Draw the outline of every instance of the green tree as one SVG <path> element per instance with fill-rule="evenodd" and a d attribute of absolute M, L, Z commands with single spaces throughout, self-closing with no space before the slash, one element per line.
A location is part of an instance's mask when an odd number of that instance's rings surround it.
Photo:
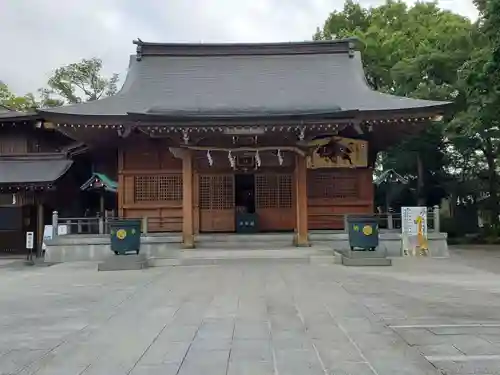
<path fill-rule="evenodd" d="M 499 195 L 498 159 L 500 151 L 500 0 L 489 0 L 475 2 L 480 12 L 480 18 L 477 25 L 482 33 L 482 43 L 478 43 L 477 48 L 459 70 L 459 80 L 462 100 L 465 104 L 450 125 L 450 135 L 458 142 L 466 142 L 483 157 L 486 173 L 477 175 L 487 182 L 487 190 L 489 194 L 489 200 L 490 222 L 495 225 L 499 225 L 499 216 L 500 212 Z"/>
<path fill-rule="evenodd" d="M 37 105 L 34 95 L 30 93 L 23 96 L 16 96 L 9 88 L 6 84 L 0 81 L 0 105 L 9 109 L 19 111 L 28 111 L 36 109 Z"/>
<path fill-rule="evenodd" d="M 368 82 L 373 89 L 397 95 L 426 99 L 455 101 L 459 92 L 457 88 L 457 72 L 476 48 L 476 43 L 480 36 L 475 25 L 466 18 L 448 11 L 440 9 L 435 2 L 418 3 L 411 7 L 402 1 L 387 1 L 382 7 L 364 8 L 350 0 L 345 3 L 343 10 L 331 13 L 322 29 L 318 29 L 314 36 L 316 40 L 356 36 L 360 41 L 364 66 Z M 431 123 L 420 135 L 406 140 L 384 153 L 380 159 L 385 169 L 393 168 L 410 180 L 416 190 L 421 205 L 437 187 L 442 186 L 447 162 L 447 142 L 443 135 L 444 123 Z"/>
<path fill-rule="evenodd" d="M 41 89 L 40 93 L 44 101 L 53 105 L 66 103 L 73 104 L 88 101 L 98 100 L 104 97 L 114 95 L 117 91 L 117 83 L 120 77 L 115 73 L 109 78 L 102 76 L 102 60 L 95 58 L 83 59 L 78 63 L 74 63 L 58 68 L 50 78 L 48 82 L 48 88 Z"/>

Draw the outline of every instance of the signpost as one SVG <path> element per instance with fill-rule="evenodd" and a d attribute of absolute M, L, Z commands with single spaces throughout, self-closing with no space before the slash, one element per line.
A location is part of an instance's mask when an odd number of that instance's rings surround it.
<path fill-rule="evenodd" d="M 26 249 L 28 249 L 28 260 L 31 261 L 33 257 L 34 238 L 34 232 L 27 232 L 26 235 Z"/>
<path fill-rule="evenodd" d="M 402 207 L 401 215 L 402 221 L 402 246 L 403 256 L 425 256 L 429 255 L 427 236 L 427 207 Z"/>

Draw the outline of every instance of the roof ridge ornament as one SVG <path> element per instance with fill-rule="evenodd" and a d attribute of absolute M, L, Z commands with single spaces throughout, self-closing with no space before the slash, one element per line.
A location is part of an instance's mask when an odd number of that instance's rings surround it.
<path fill-rule="evenodd" d="M 354 58 L 355 55 L 356 47 L 355 43 L 353 41 L 349 41 L 348 44 L 348 52 L 349 58 Z"/>
<path fill-rule="evenodd" d="M 137 45 L 136 52 L 136 59 L 137 61 L 141 61 L 142 59 L 143 45 L 143 41 L 139 38 L 135 41 L 132 42 Z"/>

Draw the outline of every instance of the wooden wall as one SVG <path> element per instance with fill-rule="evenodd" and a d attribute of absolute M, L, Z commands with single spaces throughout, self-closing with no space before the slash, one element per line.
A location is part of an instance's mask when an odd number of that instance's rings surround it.
<path fill-rule="evenodd" d="M 140 140 L 132 147 L 126 147 L 119 151 L 118 170 L 118 180 L 119 186 L 118 199 L 119 213 L 121 217 L 132 218 L 149 217 L 149 231 L 182 231 L 182 160 L 174 157 L 166 143 L 152 140 Z"/>
<path fill-rule="evenodd" d="M 333 169 L 324 169 L 308 170 L 307 180 L 308 190 L 308 222 L 310 230 L 319 229 L 343 229 L 344 225 L 343 214 L 372 214 L 374 193 L 372 179 L 372 170 L 368 168 L 360 169 L 351 168 Z"/>
<path fill-rule="evenodd" d="M 28 154 L 29 153 L 57 152 L 66 145 L 73 141 L 63 135 L 55 130 L 51 130 L 35 128 L 33 124 L 20 124 L 14 127 L 4 127 L 0 128 L 0 155 Z"/>
<path fill-rule="evenodd" d="M 125 147 L 119 152 L 118 169 L 119 192 L 118 203 L 120 216 L 131 218 L 149 217 L 149 231 L 182 231 L 182 159 L 174 157 L 165 141 L 145 139 Z M 308 217 L 309 229 L 342 229 L 344 224 L 343 215 L 357 213 L 373 214 L 373 189 L 371 169 L 332 168 L 326 169 L 308 170 L 307 180 L 308 200 Z M 225 153 L 212 152 L 213 166 L 208 165 L 208 159 L 205 152 L 196 152 L 194 156 L 194 217 L 195 233 L 204 232 L 230 232 L 235 230 L 234 174 Z M 256 210 L 260 219 L 260 227 L 262 231 L 293 230 L 296 222 L 295 213 L 295 184 L 293 172 L 293 154 L 288 155 L 284 153 L 284 162 L 280 167 L 276 155 L 262 154 L 262 167 L 255 172 L 256 190 Z"/>

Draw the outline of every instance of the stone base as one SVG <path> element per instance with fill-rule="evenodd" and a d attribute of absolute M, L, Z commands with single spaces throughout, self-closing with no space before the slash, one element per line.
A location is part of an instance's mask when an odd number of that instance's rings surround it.
<path fill-rule="evenodd" d="M 335 251 L 335 257 L 336 261 L 335 263 L 344 265 L 345 266 L 392 266 L 392 259 L 386 258 L 383 253 L 379 251 L 371 252 L 367 252 L 355 251 L 351 252 L 347 251 Z"/>
<path fill-rule="evenodd" d="M 339 250 L 341 249 L 335 250 L 344 256 L 345 257 L 354 259 L 363 258 L 361 259 L 372 258 L 386 258 L 386 254 L 384 250 L 378 248 L 374 251 L 369 251 L 347 250 Z"/>
<path fill-rule="evenodd" d="M 54 263 L 80 261 L 103 261 L 116 256 L 111 252 L 109 235 L 65 235 L 46 241 L 47 247 L 45 254 L 45 262 Z M 202 250 L 229 250 L 233 251 L 248 250 L 290 250 L 290 245 L 294 238 L 294 233 L 261 233 L 257 234 L 202 234 L 196 236 L 196 250 L 190 251 L 196 253 Z M 141 251 L 147 258 L 164 259 L 179 259 L 182 248 L 182 237 L 180 233 L 160 233 L 141 236 Z M 349 251 L 350 247 L 347 233 L 340 231 L 310 231 L 309 236 L 309 242 L 312 247 L 296 248 L 297 250 L 306 251 L 310 249 L 328 249 L 332 255 L 334 250 L 343 251 Z M 364 253 L 370 256 L 378 256 L 379 251 L 389 258 L 401 257 L 401 233 L 389 232 L 381 232 L 379 244 L 376 252 L 351 252 L 362 257 Z M 437 233 L 429 232 L 428 237 L 431 257 L 439 258 L 448 256 L 447 233 Z"/>
<path fill-rule="evenodd" d="M 113 256 L 98 264 L 98 271 L 109 271 L 132 270 L 139 270 L 144 269 L 148 267 L 148 261 L 145 255 L 137 255 L 119 255 Z"/>

